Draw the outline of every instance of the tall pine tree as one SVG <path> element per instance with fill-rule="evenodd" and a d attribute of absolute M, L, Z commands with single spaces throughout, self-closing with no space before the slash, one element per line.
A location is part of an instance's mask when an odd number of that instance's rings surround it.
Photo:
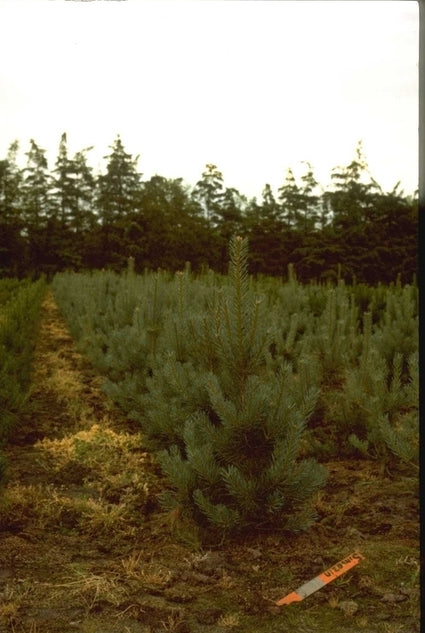
<path fill-rule="evenodd" d="M 224 193 L 223 176 L 215 164 L 207 164 L 201 178 L 196 184 L 193 190 L 192 194 L 195 200 L 199 202 L 207 220 L 214 226 L 217 222 Z"/>
<path fill-rule="evenodd" d="M 22 238 L 21 233 L 23 227 L 20 209 L 20 188 L 22 180 L 22 172 L 17 165 L 17 153 L 20 145 L 15 141 L 10 145 L 6 159 L 0 161 L 0 275 L 5 274 L 19 276 L 23 260 L 24 242 Z"/>
<path fill-rule="evenodd" d="M 329 205 L 333 218 L 333 225 L 335 229 L 345 231 L 355 225 L 358 226 L 366 222 L 370 213 L 373 213 L 374 195 L 380 189 L 376 182 L 370 177 L 367 162 L 364 155 L 361 140 L 356 148 L 356 156 L 348 166 L 334 168 L 331 175 L 333 190 L 325 194 L 324 199 Z"/>
<path fill-rule="evenodd" d="M 55 210 L 51 203 L 49 195 L 51 190 L 52 180 L 48 168 L 48 164 L 45 150 L 39 147 L 35 141 L 31 138 L 29 150 L 26 154 L 27 158 L 27 165 L 24 169 L 24 177 L 21 189 L 22 197 L 22 209 L 25 227 L 25 235 L 28 241 L 28 248 L 29 252 L 28 263 L 29 269 L 49 271 L 52 260 L 52 245 L 55 221 Z"/>
<path fill-rule="evenodd" d="M 122 141 L 119 134 L 110 148 L 112 150 L 110 154 L 104 158 L 107 160 L 106 173 L 99 175 L 97 183 L 98 192 L 97 197 L 97 202 L 98 210 L 101 221 L 104 226 L 111 225 L 116 221 L 124 218 L 137 207 L 139 200 L 141 175 L 137 168 L 138 156 L 134 158 L 130 154 L 125 151 Z"/>
<path fill-rule="evenodd" d="M 99 175 L 97 181 L 97 189 L 96 206 L 101 225 L 96 262 L 97 266 L 125 267 L 128 255 L 129 245 L 128 233 L 130 216 L 140 205 L 141 174 L 137 170 L 138 157 L 134 157 L 125 150 L 119 134 L 111 147 L 111 153 L 104 158 L 107 160 L 106 173 Z"/>
<path fill-rule="evenodd" d="M 77 153 L 72 159 L 68 157 L 67 134 L 63 133 L 60 142 L 58 155 L 53 173 L 53 186 L 50 198 L 55 211 L 55 223 L 58 260 L 63 268 L 70 266 L 79 268 L 84 260 L 84 251 L 87 241 L 87 232 L 94 228 L 93 198 L 94 186 L 94 180 L 91 169 L 86 163 L 86 153 L 92 148 L 87 148 Z"/>

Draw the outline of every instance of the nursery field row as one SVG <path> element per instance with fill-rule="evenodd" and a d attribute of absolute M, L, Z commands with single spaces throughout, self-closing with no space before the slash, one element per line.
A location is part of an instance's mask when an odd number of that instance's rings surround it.
<path fill-rule="evenodd" d="M 105 378 L 104 391 L 125 411 L 129 418 L 139 423 L 171 485 L 162 497 L 164 507 L 186 511 L 201 524 L 207 522 L 221 529 L 258 524 L 266 516 L 271 521 L 287 512 L 286 529 L 296 529 L 309 523 L 305 510 L 308 497 L 325 483 L 326 475 L 318 461 L 336 457 L 362 456 L 380 460 L 390 468 L 418 468 L 418 360 L 417 287 L 394 284 L 389 287 L 300 285 L 293 277 L 286 283 L 270 279 L 254 280 L 247 275 L 246 241 L 232 241 L 230 271 L 227 278 L 210 273 L 194 277 L 188 270 L 173 276 L 164 272 L 135 275 L 130 268 L 127 273 L 58 274 L 53 281 L 55 297 L 79 346 Z"/>
<path fill-rule="evenodd" d="M 37 331 L 36 325 L 38 320 L 41 302 L 44 295 L 45 285 L 43 279 L 33 283 L 7 279 L 0 282 L 0 446 L 4 444 L 18 419 L 27 399 L 30 383 L 32 355 Z M 2 460 L 0 476 L 4 465 Z"/>
<path fill-rule="evenodd" d="M 9 300 L 11 300 L 17 292 L 23 288 L 28 286 L 31 282 L 25 280 L 21 280 L 14 278 L 4 278 L 0 280 L 0 312 L 4 309 Z"/>
<path fill-rule="evenodd" d="M 418 633 L 420 626 L 417 474 L 410 465 L 360 458 L 320 458 L 321 466 L 306 457 L 309 429 L 316 434 L 321 427 L 320 398 L 339 387 L 336 380 L 297 396 L 304 378 L 293 360 L 279 365 L 267 334 L 263 345 L 274 360 L 259 354 L 251 356 L 247 376 L 243 336 L 234 344 L 231 331 L 224 337 L 225 307 L 235 312 L 234 276 L 216 281 L 222 296 L 221 310 L 214 311 L 215 330 L 211 325 L 208 304 L 201 312 L 216 345 L 207 373 L 204 368 L 206 344 L 199 358 L 173 363 L 174 347 L 168 360 L 159 332 L 153 352 L 158 364 L 152 364 L 139 395 L 153 398 L 167 386 L 172 396 L 159 398 L 158 425 L 169 413 L 175 432 L 175 446 L 155 455 L 146 443 L 167 445 L 167 439 L 152 435 L 154 408 L 147 417 L 133 424 L 99 391 L 103 379 L 76 348 L 49 288 L 46 292 L 34 358 L 30 398 L 4 451 L 9 464 L 0 495 L 1 533 L 0 630 L 51 633 L 75 630 L 81 633 L 121 633 L 125 631 L 208 633 L 229 630 L 264 633 L 288 631 L 326 633 L 331 629 L 357 633 Z M 300 603 L 279 607 L 276 602 L 354 551 L 363 555 L 362 563 Z M 314 487 L 322 484 L 325 470 L 329 479 L 312 501 L 316 519 L 310 530 L 290 534 L 281 532 L 301 519 L 298 503 L 302 494 L 307 501 Z M 228 530 L 203 528 L 207 520 L 201 508 L 212 511 L 211 521 L 232 519 L 258 528 L 224 539 Z M 169 379 L 177 372 L 180 380 L 199 377 L 192 389 L 173 390 Z M 185 421 L 183 442 L 178 430 L 181 418 L 193 409 L 198 387 L 202 388 L 197 402 L 203 407 Z M 252 320 L 247 341 L 254 352 L 263 351 Z M 180 494 L 174 512 L 163 511 L 158 501 Z M 189 497 L 202 503 L 193 510 L 193 521 L 177 509 L 190 510 Z M 211 436 L 205 447 L 195 439 L 202 430 Z M 168 276 L 167 293 L 182 282 Z M 303 428 L 303 415 L 310 407 L 314 415 Z M 157 466 L 168 467 L 169 485 Z M 251 312 L 236 312 L 240 325 Z M 255 505 L 265 508 L 259 521 Z M 159 374 L 163 359 L 168 372 Z M 191 290 L 196 279 L 185 279 Z M 225 344 L 233 346 L 230 360 Z M 111 383 L 121 387 L 118 374 Z M 274 526 L 263 524 L 274 517 Z"/>

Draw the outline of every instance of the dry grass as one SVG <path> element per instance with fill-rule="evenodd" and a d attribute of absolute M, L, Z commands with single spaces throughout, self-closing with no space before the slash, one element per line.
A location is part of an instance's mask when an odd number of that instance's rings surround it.
<path fill-rule="evenodd" d="M 3 527 L 23 527 L 29 524 L 40 529 L 59 530 L 64 527 L 87 534 L 108 535 L 132 535 L 136 515 L 140 516 L 151 495 L 150 488 L 151 475 L 144 468 L 144 454 L 134 450 L 138 441 L 130 436 L 121 436 L 109 430 L 104 430 L 96 425 L 90 429 L 60 440 L 44 440 L 37 445 L 37 453 L 42 461 L 51 468 L 51 475 L 65 481 L 61 486 L 54 483 L 23 484 L 19 483 L 9 484 L 3 492 L 0 504 Z M 71 477 L 71 483 L 67 483 L 67 477 Z"/>
<path fill-rule="evenodd" d="M 100 424 L 94 424 L 90 428 L 60 439 L 44 439 L 36 445 L 40 458 L 48 464 L 50 469 L 66 482 L 67 478 L 83 486 L 87 494 L 79 499 L 72 495 L 71 502 L 82 515 L 81 529 L 85 532 L 96 533 L 106 533 L 116 530 L 121 531 L 126 529 L 124 523 L 134 513 L 140 514 L 152 496 L 151 488 L 154 480 L 149 470 L 150 458 L 143 449 L 141 434 L 118 433 Z M 55 494 L 54 499 L 59 506 L 63 503 L 62 494 Z"/>
<path fill-rule="evenodd" d="M 223 628 L 232 628 L 239 627 L 240 625 L 240 616 L 236 613 L 229 613 L 231 614 L 226 614 L 221 616 L 217 622 L 218 626 L 219 626 Z"/>
<path fill-rule="evenodd" d="M 141 565 L 143 561 L 142 557 L 143 553 L 141 550 L 138 552 L 133 552 L 126 558 L 121 559 L 120 563 L 125 576 L 125 577 L 130 578 L 139 578 L 141 574 Z"/>
<path fill-rule="evenodd" d="M 183 620 L 182 614 L 178 613 L 173 613 L 167 616 L 166 620 L 161 621 L 162 626 L 164 632 L 171 633 L 180 631 Z"/>
<path fill-rule="evenodd" d="M 112 573 L 105 573 L 99 574 L 83 571 L 76 569 L 70 578 L 60 583 L 44 583 L 44 586 L 50 590 L 50 600 L 56 603 L 60 598 L 67 602 L 71 599 L 73 604 L 83 604 L 87 610 L 91 611 L 97 603 L 103 602 L 114 606 L 118 606 L 125 600 L 126 592 L 126 588 L 120 583 L 118 578 Z"/>
<path fill-rule="evenodd" d="M 91 471 L 97 480 L 103 477 L 113 477 L 120 473 L 124 477 L 132 477 L 137 481 L 137 473 L 142 469 L 147 457 L 141 446 L 141 436 L 133 436 L 126 434 L 118 434 L 106 427 L 109 419 L 103 418 L 99 423 L 93 424 L 87 429 L 78 431 L 74 434 L 58 439 L 44 439 L 35 445 L 41 457 L 48 465 L 49 469 L 57 472 L 65 469 L 70 466 L 82 465 L 86 471 Z"/>
<path fill-rule="evenodd" d="M 72 459 L 77 459 L 92 467 L 105 467 L 104 459 L 112 459 L 115 467 L 122 461 L 122 452 L 142 450 L 141 434 L 117 433 L 108 428 L 109 419 L 104 417 L 95 424 L 93 424 L 88 428 L 63 438 L 51 440 L 45 439 L 37 443 L 37 447 L 51 454 L 56 461 L 60 464 Z M 136 456 L 139 460 L 147 457 L 147 452 Z M 131 458 L 131 454 L 125 454 L 126 459 Z"/>
<path fill-rule="evenodd" d="M 38 633 L 39 630 L 35 621 L 33 621 L 28 624 L 28 629 L 26 625 L 21 625 L 23 624 L 16 625 L 12 622 L 10 623 L 11 627 L 11 633 Z"/>
<path fill-rule="evenodd" d="M 38 484 L 32 484 L 26 485 L 17 483 L 8 486 L 3 492 L 0 503 L 0 509 L 2 517 L 2 528 L 12 528 L 16 526 L 21 529 L 28 523 L 35 527 L 43 529 L 52 519 L 50 511 L 51 488 Z"/>
<path fill-rule="evenodd" d="M 13 631 L 17 630 L 16 627 L 19 620 L 19 611 L 24 604 L 31 599 L 31 596 L 34 592 L 34 586 L 27 580 L 22 580 L 18 583 L 6 583 L 0 595 L 0 625 L 8 626 L 12 632 Z"/>
<path fill-rule="evenodd" d="M 151 562 L 147 563 L 143 558 L 143 550 L 138 552 L 132 552 L 128 557 L 121 559 L 119 570 L 125 580 L 134 580 L 144 585 L 155 586 L 159 588 L 168 586 L 173 576 L 172 571 L 159 563 Z"/>
<path fill-rule="evenodd" d="M 82 396 L 84 389 L 84 385 L 81 381 L 81 373 L 69 366 L 69 360 L 63 357 L 60 351 L 50 351 L 45 356 L 45 360 L 47 371 L 43 381 L 43 385 L 45 389 L 54 393 L 59 404 L 68 408 L 68 412 L 72 408 L 73 418 L 78 418 L 82 414 L 79 412 L 87 410 L 84 398 Z M 54 373 L 47 368 L 54 368 Z M 90 414 L 93 411 L 89 407 Z"/>

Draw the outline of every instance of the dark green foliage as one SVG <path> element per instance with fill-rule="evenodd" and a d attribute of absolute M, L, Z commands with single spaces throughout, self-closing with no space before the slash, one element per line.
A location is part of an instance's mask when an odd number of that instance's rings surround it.
<path fill-rule="evenodd" d="M 65 132 L 60 139 L 58 156 L 53 171 L 49 173 L 45 152 L 31 139 L 26 168 L 22 170 L 17 165 L 18 142 L 12 143 L 6 159 L 0 161 L 0 270 L 10 276 L 45 273 L 51 276 L 59 270 L 105 268 L 117 271 L 125 269 L 128 256 L 134 256 L 136 272 L 164 268 L 175 271 L 184 267 L 188 261 L 195 272 L 210 267 L 222 273 L 227 273 L 227 245 L 231 235 L 242 234 L 250 239 L 250 273 L 285 277 L 290 262 L 294 265 L 299 280 L 306 283 L 310 280 L 368 284 L 389 283 L 400 274 L 402 283 L 410 283 L 417 269 L 417 199 L 405 196 L 397 184 L 391 192 L 385 193 L 371 177 L 360 144 L 357 149 L 355 159 L 347 166 L 334 169 L 331 187 L 325 191 L 319 187 L 310 164 L 306 162 L 306 171 L 297 182 L 291 168 L 276 195 L 266 183 L 261 201 L 249 200 L 233 187 L 226 187 L 223 175 L 215 165 L 207 164 L 201 178 L 194 187 L 185 184 L 181 178 L 170 179 L 157 175 L 144 182 L 137 166 L 138 159 L 127 152 L 118 135 L 106 160 L 105 171 L 94 176 L 87 162 L 88 147 L 69 158 Z"/>
<path fill-rule="evenodd" d="M 307 162 L 307 170 L 302 179 L 302 186 L 298 185 L 294 176 L 292 169 L 287 170 L 285 181 L 283 185 L 278 189 L 280 209 L 280 218 L 288 228 L 293 228 L 305 235 L 314 231 L 318 224 L 320 215 L 319 202 L 319 197 L 315 193 L 317 189 L 318 183 L 315 179 L 311 165 Z"/>
<path fill-rule="evenodd" d="M 136 208 L 141 176 L 137 170 L 137 165 L 138 157 L 134 158 L 125 151 L 123 144 L 118 135 L 111 147 L 111 154 L 106 157 L 107 161 L 106 173 L 100 176 L 98 180 L 98 205 L 100 218 L 103 225 L 108 226 L 112 224 L 115 219 L 119 219 L 125 216 Z"/>
<path fill-rule="evenodd" d="M 17 165 L 16 160 L 18 149 L 18 143 L 16 140 L 10 147 L 6 159 L 0 161 L 0 276 L 6 274 L 16 276 L 21 273 L 23 261 L 19 262 L 16 257 L 16 254 L 24 249 L 25 242 L 21 233 L 23 226 L 23 221 L 20 210 L 20 190 L 22 183 L 22 174 Z"/>
<path fill-rule="evenodd" d="M 188 260 L 195 269 L 207 261 L 214 250 L 207 220 L 201 215 L 198 203 L 191 198 L 189 189 L 181 179 L 169 179 L 156 175 L 142 185 L 140 192 L 140 201 L 137 208 L 129 217 L 127 237 L 129 241 L 128 253 L 134 256 L 136 268 L 139 272 L 147 268 L 155 270 L 160 267 L 172 270 L 183 269 Z"/>
<path fill-rule="evenodd" d="M 30 387 L 32 355 L 37 331 L 37 323 L 39 315 L 41 301 L 43 297 L 45 288 L 44 279 L 34 283 L 28 282 L 21 282 L 12 288 L 10 280 L 5 280 L 10 295 L 0 306 L 0 447 L 4 445 L 16 425 L 23 410 L 28 396 Z M 5 281 L 0 280 L 0 291 L 4 290 L 3 285 Z M 0 292 L 4 297 L 6 293 Z"/>
<path fill-rule="evenodd" d="M 23 179 L 20 202 L 22 215 L 27 241 L 27 251 L 26 256 L 28 269 L 33 272 L 39 267 L 45 271 L 50 270 L 54 249 L 52 242 L 54 221 L 53 208 L 49 196 L 49 191 L 51 187 L 51 177 L 49 173 L 45 150 L 39 147 L 32 139 L 29 150 L 26 154 L 27 158 L 27 165 L 23 172 Z"/>
<path fill-rule="evenodd" d="M 95 222 L 92 206 L 95 181 L 91 171 L 86 162 L 86 154 L 91 148 L 87 148 L 77 153 L 73 159 L 68 157 L 67 138 L 65 132 L 61 138 L 58 155 L 53 173 L 52 189 L 50 194 L 50 198 L 54 207 L 51 231 L 55 242 L 55 257 L 57 269 L 73 267 L 78 269 L 84 264 L 85 237 L 87 232 L 94 228 Z"/>
<path fill-rule="evenodd" d="M 211 164 L 207 164 L 200 180 L 196 184 L 192 193 L 194 199 L 198 201 L 205 216 L 208 222 L 213 225 L 217 223 L 221 202 L 224 195 L 223 180 L 223 175 L 218 169 L 216 165 Z"/>

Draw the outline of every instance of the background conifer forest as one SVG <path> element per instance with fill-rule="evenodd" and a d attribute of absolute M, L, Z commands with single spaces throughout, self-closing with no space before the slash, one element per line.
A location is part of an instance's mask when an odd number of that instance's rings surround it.
<path fill-rule="evenodd" d="M 249 273 L 286 277 L 289 263 L 293 265 L 299 281 L 304 282 L 341 278 L 348 282 L 389 283 L 399 276 L 403 283 L 411 282 L 417 266 L 417 197 L 405 195 L 397 183 L 391 192 L 384 192 L 369 172 L 360 141 L 350 165 L 335 167 L 330 176 L 331 186 L 325 190 L 316 180 L 312 166 L 306 162 L 303 175 L 297 180 L 289 167 L 282 176 L 282 185 L 275 192 L 266 182 L 260 200 L 247 198 L 242 192 L 227 186 L 218 166 L 207 164 L 197 183 L 189 185 L 180 178 L 167 178 L 156 174 L 146 181 L 138 166 L 139 159 L 127 153 L 118 135 L 105 158 L 105 170 L 95 175 L 89 164 L 90 147 L 69 156 L 66 132 L 60 139 L 56 161 L 49 167 L 45 152 L 32 138 L 25 153 L 26 163 L 22 169 L 18 164 L 19 143 L 12 143 L 6 157 L 0 161 L 0 275 L 19 277 L 44 273 L 49 277 L 59 271 L 108 268 L 114 270 L 125 269 L 128 256 L 134 257 L 136 272 L 163 269 L 178 271 L 188 261 L 195 272 L 209 267 L 218 272 L 227 272 L 229 238 L 236 234 L 249 238 Z"/>

